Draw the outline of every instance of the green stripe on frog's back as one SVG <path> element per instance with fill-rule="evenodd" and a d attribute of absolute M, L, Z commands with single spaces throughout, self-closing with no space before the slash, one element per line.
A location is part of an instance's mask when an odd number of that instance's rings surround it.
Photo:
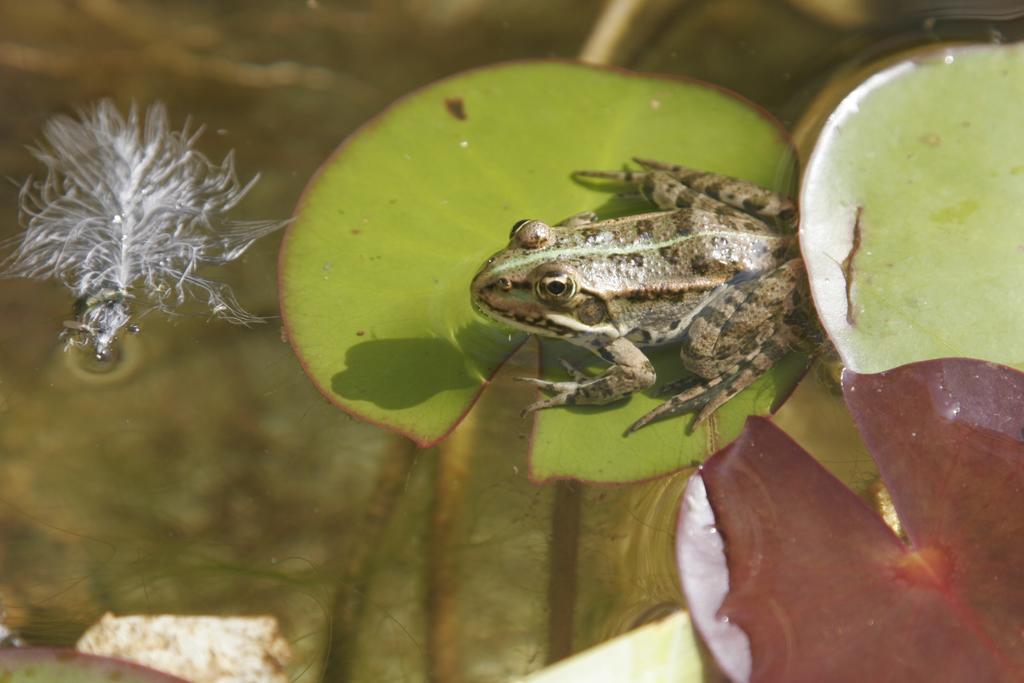
<path fill-rule="evenodd" d="M 503 258 L 490 266 L 491 276 L 524 271 L 543 263 L 586 264 L 607 263 L 632 255 L 641 255 L 653 261 L 663 257 L 672 262 L 687 251 L 696 251 L 697 244 L 687 244 L 717 238 L 728 244 L 740 241 L 764 243 L 764 249 L 771 250 L 787 245 L 792 240 L 767 231 L 749 231 L 745 220 L 736 220 L 737 226 L 729 225 L 733 217 L 697 210 L 677 210 L 656 212 L 603 221 L 590 225 L 575 227 L 554 226 L 556 246 L 533 249 L 510 247 Z"/>

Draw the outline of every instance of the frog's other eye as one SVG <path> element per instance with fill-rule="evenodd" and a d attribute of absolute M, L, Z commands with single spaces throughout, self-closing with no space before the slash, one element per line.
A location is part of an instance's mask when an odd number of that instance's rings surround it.
<path fill-rule="evenodd" d="M 552 240 L 551 227 L 539 220 L 527 219 L 519 221 L 513 226 L 511 234 L 511 239 L 517 242 L 518 245 L 529 249 L 538 248 L 547 245 Z"/>
<path fill-rule="evenodd" d="M 550 300 L 565 301 L 572 298 L 576 292 L 576 282 L 572 277 L 565 273 L 554 273 L 543 276 L 536 282 L 536 290 L 539 297 Z"/>
<path fill-rule="evenodd" d="M 531 221 L 531 219 L 522 219 L 515 222 L 512 227 L 510 233 L 510 239 L 515 237 L 517 233 L 523 226 Z"/>
<path fill-rule="evenodd" d="M 506 292 L 512 290 L 512 283 L 509 279 L 504 277 L 499 277 L 495 282 L 495 286 L 499 289 Z"/>

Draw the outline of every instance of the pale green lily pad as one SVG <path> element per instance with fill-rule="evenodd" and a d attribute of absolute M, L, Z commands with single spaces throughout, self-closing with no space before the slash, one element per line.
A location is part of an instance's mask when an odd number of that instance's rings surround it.
<path fill-rule="evenodd" d="M 570 683 L 580 681 L 591 683 L 645 683 L 651 681 L 672 681 L 678 683 L 699 683 L 707 679 L 689 614 L 681 611 L 660 621 L 642 626 L 628 633 L 548 667 L 520 681 L 519 683 Z"/>
<path fill-rule="evenodd" d="M 523 338 L 477 316 L 469 304 L 469 282 L 487 257 L 507 243 L 510 225 L 526 216 L 555 222 L 577 212 L 596 209 L 605 216 L 642 208 L 635 201 L 611 200 L 610 189 L 574 182 L 569 175 L 578 168 L 616 169 L 636 156 L 667 160 L 742 177 L 767 186 L 788 189 L 793 167 L 790 147 L 779 127 L 754 107 L 720 90 L 696 83 L 552 61 L 503 64 L 455 76 L 408 95 L 348 139 L 310 182 L 287 233 L 280 260 L 281 302 L 288 336 L 308 374 L 327 398 L 352 415 L 399 431 L 424 446 L 438 442 L 460 420 L 500 364 Z M 641 395 L 619 405 L 586 410 L 557 409 L 541 412 L 534 435 L 534 477 L 621 481 L 647 478 L 688 465 L 738 434 L 746 414 L 765 411 L 795 376 L 792 363 L 719 411 L 708 430 L 685 434 L 688 417 L 673 419 L 623 438 L 625 427 L 659 400 Z M 678 360 L 666 359 L 664 381 L 679 379 Z"/>
<path fill-rule="evenodd" d="M 1024 139 L 1017 113 L 1024 98 L 1024 47 L 1014 45 L 949 48 L 890 67 L 867 80 L 844 100 L 823 130 L 804 177 L 801 198 L 801 244 L 819 314 L 847 366 L 861 373 L 879 372 L 913 361 L 964 355 L 1023 368 L 1024 306 Z"/>

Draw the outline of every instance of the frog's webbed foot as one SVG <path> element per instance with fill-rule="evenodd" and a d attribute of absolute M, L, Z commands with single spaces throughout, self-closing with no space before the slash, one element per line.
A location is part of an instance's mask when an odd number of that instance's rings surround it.
<path fill-rule="evenodd" d="M 566 360 L 560 360 L 561 364 L 573 381 L 550 381 L 533 378 L 518 378 L 518 380 L 531 384 L 555 395 L 539 400 L 524 409 L 523 416 L 542 409 L 565 405 L 604 405 L 623 398 L 654 383 L 656 376 L 653 366 L 644 354 L 625 338 L 619 338 L 609 343 L 593 346 L 602 357 L 615 364 L 599 375 L 592 377 Z"/>
<path fill-rule="evenodd" d="M 522 418 L 541 409 L 568 405 L 604 403 L 614 399 L 606 387 L 608 383 L 604 376 L 593 378 L 586 375 L 566 361 L 561 362 L 572 377 L 574 381 L 548 381 L 535 378 L 523 377 L 516 378 L 517 381 L 528 383 L 538 387 L 544 391 L 551 392 L 553 396 L 539 400 L 529 405 L 521 411 Z"/>
<path fill-rule="evenodd" d="M 582 383 L 577 381 L 565 382 L 554 382 L 520 376 L 517 381 L 533 384 L 543 390 L 553 392 L 554 396 L 536 401 L 524 408 L 521 412 L 521 417 L 525 417 L 532 413 L 543 409 L 565 405 L 575 405 L 574 399 Z"/>
<path fill-rule="evenodd" d="M 720 377 L 714 380 L 703 381 L 693 384 L 691 380 L 685 380 L 689 388 L 666 401 L 634 422 L 626 431 L 625 436 L 655 421 L 682 414 L 694 412 L 700 410 L 696 418 L 686 429 L 688 433 L 705 421 L 713 412 L 747 385 L 735 386 L 730 383 L 723 383 Z M 757 377 L 751 376 L 750 382 Z"/>
<path fill-rule="evenodd" d="M 542 409 L 564 405 L 575 405 L 575 397 L 586 384 L 594 380 L 579 368 L 566 359 L 560 359 L 559 363 L 574 381 L 555 382 L 527 377 L 520 377 L 515 380 L 528 383 L 538 387 L 543 390 L 555 393 L 551 398 L 538 400 L 521 411 L 522 417 Z"/>
<path fill-rule="evenodd" d="M 620 171 L 611 171 L 590 169 L 574 170 L 571 175 L 575 178 L 592 178 L 609 180 L 624 184 L 637 184 L 642 183 L 648 174 L 646 171 L 632 171 L 627 169 Z"/>
<path fill-rule="evenodd" d="M 746 388 L 788 353 L 788 347 L 770 340 L 720 376 L 709 380 L 703 380 L 690 378 L 673 383 L 662 389 L 679 388 L 680 392 L 632 424 L 626 431 L 627 435 L 655 421 L 681 414 L 697 412 L 696 419 L 687 427 L 687 434 L 704 422 L 714 411 Z"/>
<path fill-rule="evenodd" d="M 636 199 L 644 197 L 639 187 L 649 174 L 642 171 L 631 171 L 627 170 L 619 171 L 609 171 L 586 169 L 582 170 L 573 171 L 571 175 L 575 178 L 593 178 L 606 180 L 610 180 L 617 183 L 635 185 L 636 189 L 630 191 L 618 192 L 614 196 L 620 198 Z"/>

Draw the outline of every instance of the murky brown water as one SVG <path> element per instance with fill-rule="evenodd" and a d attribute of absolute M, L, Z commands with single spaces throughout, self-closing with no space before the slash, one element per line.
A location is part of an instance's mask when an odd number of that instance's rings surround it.
<path fill-rule="evenodd" d="M 103 613 L 271 613 L 278 617 L 296 652 L 295 680 L 410 681 L 502 681 L 663 614 L 681 599 L 671 558 L 675 508 L 686 474 L 627 487 L 533 486 L 526 478 L 525 425 L 515 411 L 528 400 L 508 367 L 466 423 L 439 448 L 420 452 L 398 437 L 353 421 L 323 401 L 305 378 L 275 321 L 249 330 L 195 318 L 145 317 L 121 368 L 111 375 L 88 375 L 60 350 L 55 336 L 71 302 L 67 292 L 52 283 L 1 281 L 0 290 L 0 599 L 13 626 L 34 644 L 68 644 Z M 234 147 L 241 175 L 263 174 L 237 217 L 287 217 L 313 170 L 348 133 L 399 94 L 464 68 L 512 58 L 577 55 L 601 6 L 588 0 L 489 2 L 470 0 L 254 1 L 0 0 L 0 175 L 20 181 L 39 169 L 25 150 L 49 115 L 111 95 L 120 103 L 164 100 L 176 125 L 188 115 L 209 127 L 199 147 L 215 159 Z M 794 126 L 832 74 L 896 50 L 945 38 L 988 39 L 993 28 L 1013 39 L 1020 23 L 923 21 L 922 3 L 717 0 L 652 4 L 660 8 L 639 24 L 613 58 L 621 65 L 700 77 L 737 90 Z M 779 416 L 779 421 L 845 481 L 862 491 L 874 476 L 841 404 L 811 375 Z M 276 311 L 276 235 L 222 272 L 249 311 L 273 317 Z M 0 186 L 0 239 L 17 232 L 17 185 Z"/>

